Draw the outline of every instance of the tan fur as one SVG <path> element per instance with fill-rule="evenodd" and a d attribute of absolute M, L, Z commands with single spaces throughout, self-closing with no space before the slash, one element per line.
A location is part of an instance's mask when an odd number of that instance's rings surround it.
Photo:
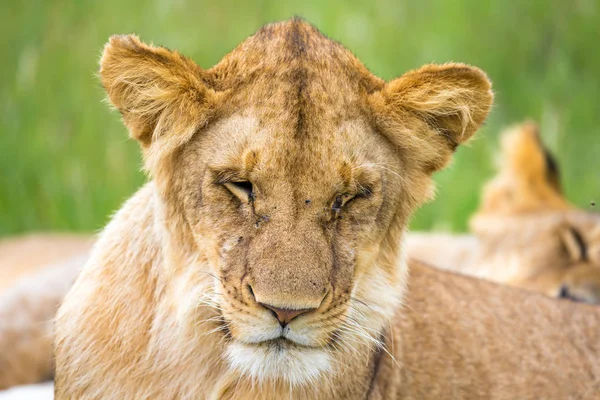
<path fill-rule="evenodd" d="M 502 154 L 499 173 L 485 188 L 481 206 L 472 219 L 471 225 L 474 235 L 414 234 L 408 238 L 408 251 L 411 256 L 435 266 L 558 297 L 565 297 L 590 303 L 600 303 L 600 215 L 575 208 L 568 203 L 561 193 L 557 164 L 542 144 L 537 126 L 533 122 L 528 122 L 510 129 L 502 135 Z"/>
<path fill-rule="evenodd" d="M 477 237 L 471 234 L 457 234 L 434 232 L 408 232 L 406 240 L 406 250 L 409 258 L 414 259 L 437 268 L 475 275 L 470 269 L 477 270 L 478 265 L 476 263 L 481 245 Z"/>
<path fill-rule="evenodd" d="M 28 275 L 37 273 L 47 268 L 47 266 L 67 259 L 77 254 L 87 252 L 91 247 L 93 240 L 89 235 L 65 234 L 54 233 L 50 234 L 36 233 L 4 239 L 0 240 L 0 292 L 12 286 L 18 280 L 22 279 Z"/>
<path fill-rule="evenodd" d="M 304 22 L 296 19 L 262 28 L 209 70 L 200 70 L 177 53 L 144 44 L 134 37 L 113 37 L 107 45 L 101 63 L 102 82 L 133 136 L 140 140 L 148 172 L 153 179 L 125 204 L 104 230 L 90 258 L 59 311 L 56 324 L 56 399 L 287 399 L 390 399 L 403 392 L 408 398 L 423 398 L 420 393 L 441 394 L 438 398 L 460 398 L 460 390 L 496 394 L 496 399 L 564 394 L 537 385 L 527 393 L 524 385 L 501 379 L 496 392 L 493 377 L 520 372 L 537 384 L 553 377 L 560 385 L 568 375 L 573 393 L 583 394 L 597 384 L 598 366 L 572 356 L 578 345 L 591 360 L 599 355 L 592 325 L 600 320 L 594 310 L 569 307 L 576 319 L 564 332 L 546 337 L 550 317 L 564 318 L 561 310 L 540 318 L 541 330 L 518 331 L 531 310 L 510 308 L 506 330 L 500 330 L 484 315 L 514 296 L 510 289 L 496 288 L 498 300 L 484 299 L 475 313 L 456 296 L 463 285 L 472 295 L 484 293 L 489 287 L 457 277 L 429 276 L 419 268 L 408 298 L 404 298 L 407 270 L 401 245 L 410 213 L 432 195 L 431 173 L 447 164 L 456 145 L 468 139 L 483 121 L 492 102 L 489 81 L 480 70 L 460 64 L 426 66 L 386 83 L 370 74 L 352 54 Z M 440 291 L 437 300 L 464 316 L 454 333 L 451 323 L 439 324 L 418 294 L 441 278 L 455 293 Z M 527 351 L 548 367 L 547 358 L 573 357 L 566 371 L 542 370 L 537 364 L 512 362 L 532 334 L 535 340 Z M 294 310 L 312 308 L 282 328 L 269 310 L 258 303 Z M 550 311 L 552 300 L 518 296 Z M 478 332 L 475 346 L 453 334 Z M 490 357 L 481 356 L 483 337 L 490 340 Z M 515 333 L 515 341 L 499 340 L 508 330 Z M 450 348 L 439 351 L 445 336 Z M 456 369 L 446 370 L 446 362 L 454 362 Z"/>
<path fill-rule="evenodd" d="M 0 240 L 0 390 L 11 386 L 37 382 L 52 376 L 52 334 L 51 322 L 59 305 L 85 260 L 93 240 L 88 235 L 46 234 L 31 234 L 31 235 Z"/>
<path fill-rule="evenodd" d="M 600 313 L 597 306 L 555 300 L 545 296 L 429 268 L 414 262 L 411 266 L 409 285 L 405 308 L 398 313 L 393 327 L 394 341 L 388 339 L 388 348 L 393 347 L 396 358 L 403 368 L 398 368 L 391 358 L 386 357 L 380 366 L 375 386 L 383 389 L 379 397 L 372 395 L 370 399 L 507 399 L 596 399 L 600 390 Z"/>

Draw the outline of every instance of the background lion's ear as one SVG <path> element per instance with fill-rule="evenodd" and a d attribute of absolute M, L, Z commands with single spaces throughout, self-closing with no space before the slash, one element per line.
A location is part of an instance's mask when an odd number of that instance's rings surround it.
<path fill-rule="evenodd" d="M 121 113 L 131 136 L 139 141 L 144 148 L 161 147 L 161 152 L 168 148 L 173 148 L 187 141 L 197 129 L 207 123 L 213 110 L 214 92 L 206 87 L 202 79 L 204 71 L 194 63 L 177 52 L 144 44 L 135 35 L 113 36 L 106 45 L 100 63 L 100 74 L 101 80 L 111 102 Z"/>
<path fill-rule="evenodd" d="M 558 163 L 544 146 L 541 140 L 538 126 L 532 122 L 527 122 L 507 129 L 502 135 L 501 145 L 502 149 L 498 174 L 485 185 L 477 215 L 514 215 L 520 213 L 530 213 L 538 211 L 564 210 L 571 207 L 561 192 Z"/>
<path fill-rule="evenodd" d="M 516 181 L 523 182 L 523 188 L 529 188 L 535 186 L 531 189 L 536 191 L 537 187 L 543 187 L 560 195 L 562 191 L 560 181 L 560 173 L 558 164 L 555 158 L 545 146 L 541 139 L 539 126 L 532 121 L 527 121 L 519 125 L 511 127 L 502 133 L 501 138 L 502 158 L 499 166 L 500 174 L 506 175 Z"/>
<path fill-rule="evenodd" d="M 571 226 L 562 228 L 559 233 L 562 242 L 568 254 L 572 261 L 581 261 L 587 258 L 587 245 L 582 235 L 578 230 Z"/>
<path fill-rule="evenodd" d="M 407 149 L 406 156 L 411 158 L 429 173 L 441 169 L 447 165 L 456 147 L 470 138 L 480 126 L 488 115 L 493 99 L 491 83 L 484 72 L 477 68 L 461 64 L 446 64 L 442 65 L 427 65 L 405 74 L 401 77 L 387 83 L 382 90 L 371 95 L 370 101 L 378 127 L 390 140 L 401 148 Z"/>

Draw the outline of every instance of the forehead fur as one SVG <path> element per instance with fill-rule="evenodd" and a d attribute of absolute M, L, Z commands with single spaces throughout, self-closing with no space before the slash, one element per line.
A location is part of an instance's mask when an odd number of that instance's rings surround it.
<path fill-rule="evenodd" d="M 242 170 L 241 175 L 247 178 L 254 172 L 253 180 L 268 177 L 264 185 L 281 185 L 292 180 L 298 192 L 315 192 L 316 181 L 330 187 L 321 193 L 325 198 L 338 182 L 350 186 L 373 181 L 373 170 L 390 159 L 397 160 L 397 156 L 390 151 L 389 143 L 370 126 L 372 112 L 368 109 L 367 95 L 383 88 L 384 82 L 370 73 L 354 55 L 338 43 L 326 37 L 310 24 L 299 19 L 267 25 L 248 38 L 211 69 L 204 71 L 204 80 L 211 89 L 224 94 L 218 106 L 218 120 L 202 134 L 200 147 L 211 150 L 207 160 L 204 154 L 200 157 L 212 166 L 222 170 Z"/>
<path fill-rule="evenodd" d="M 240 89 L 245 86 L 260 84 L 267 82 L 285 82 L 296 89 L 296 100 L 300 100 L 307 95 L 315 77 L 324 84 L 323 88 L 332 87 L 343 82 L 357 89 L 370 93 L 383 87 L 384 82 L 370 73 L 354 55 L 340 44 L 328 38 L 307 22 L 297 19 L 266 25 L 244 41 L 207 72 L 217 90 Z M 316 71 L 327 75 L 328 81 L 316 76 Z"/>
<path fill-rule="evenodd" d="M 310 24 L 298 19 L 265 26 L 231 52 L 218 64 L 206 72 L 208 84 L 218 91 L 227 91 L 230 95 L 224 103 L 226 111 L 233 112 L 248 106 L 260 112 L 259 119 L 278 123 L 282 131 L 291 131 L 295 137 L 301 139 L 320 129 L 313 129 L 326 122 L 330 124 L 365 114 L 365 103 L 360 95 L 366 95 L 382 88 L 384 82 L 373 75 L 344 47 L 326 37 Z"/>

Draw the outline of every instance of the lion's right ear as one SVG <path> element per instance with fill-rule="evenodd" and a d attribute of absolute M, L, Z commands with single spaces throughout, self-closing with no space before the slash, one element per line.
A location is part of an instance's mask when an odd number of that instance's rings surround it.
<path fill-rule="evenodd" d="M 100 74 L 101 80 L 111 102 L 121 113 L 131 136 L 140 142 L 144 149 L 156 148 L 156 152 L 163 153 L 184 143 L 201 127 L 207 124 L 214 110 L 215 92 L 206 86 L 202 79 L 204 71 L 192 61 L 177 52 L 161 47 L 156 47 L 145 44 L 134 35 L 112 36 L 105 47 L 100 63 Z"/>
<path fill-rule="evenodd" d="M 426 65 L 416 70 L 410 71 L 398 78 L 386 83 L 382 90 L 371 94 L 369 99 L 375 118 L 375 123 L 386 137 L 404 151 L 405 157 L 412 159 L 411 165 L 420 166 L 425 172 L 430 173 L 444 168 L 449 162 L 456 147 L 469 139 L 486 119 L 491 107 L 493 99 L 491 83 L 485 73 L 477 68 L 463 64 L 452 63 L 440 65 Z"/>

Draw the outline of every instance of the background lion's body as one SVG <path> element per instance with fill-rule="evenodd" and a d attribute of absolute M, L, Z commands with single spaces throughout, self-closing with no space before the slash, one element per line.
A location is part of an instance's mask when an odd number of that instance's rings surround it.
<path fill-rule="evenodd" d="M 0 293 L 13 285 L 16 281 L 37 273 L 46 269 L 51 265 L 67 260 L 77 254 L 87 253 L 91 248 L 93 241 L 92 236 L 80 234 L 64 234 L 54 233 L 50 234 L 38 233 L 8 238 L 0 240 Z"/>
<path fill-rule="evenodd" d="M 414 399 L 593 399 L 600 392 L 600 343 L 598 336 L 600 313 L 596 307 L 555 300 L 539 295 L 426 267 L 414 262 L 411 266 L 409 286 L 405 307 L 397 314 L 394 327 L 395 343 L 388 339 L 388 348 L 393 349 L 401 368 L 393 371 L 394 362 L 384 355 L 380 373 L 381 385 L 389 390 L 380 399 L 408 398 Z"/>
<path fill-rule="evenodd" d="M 52 341 L 52 320 L 59 305 L 88 256 L 93 240 L 90 236 L 82 235 L 52 234 L 35 234 L 0 241 L 0 390 L 15 385 L 38 382 L 52 377 Z"/>

